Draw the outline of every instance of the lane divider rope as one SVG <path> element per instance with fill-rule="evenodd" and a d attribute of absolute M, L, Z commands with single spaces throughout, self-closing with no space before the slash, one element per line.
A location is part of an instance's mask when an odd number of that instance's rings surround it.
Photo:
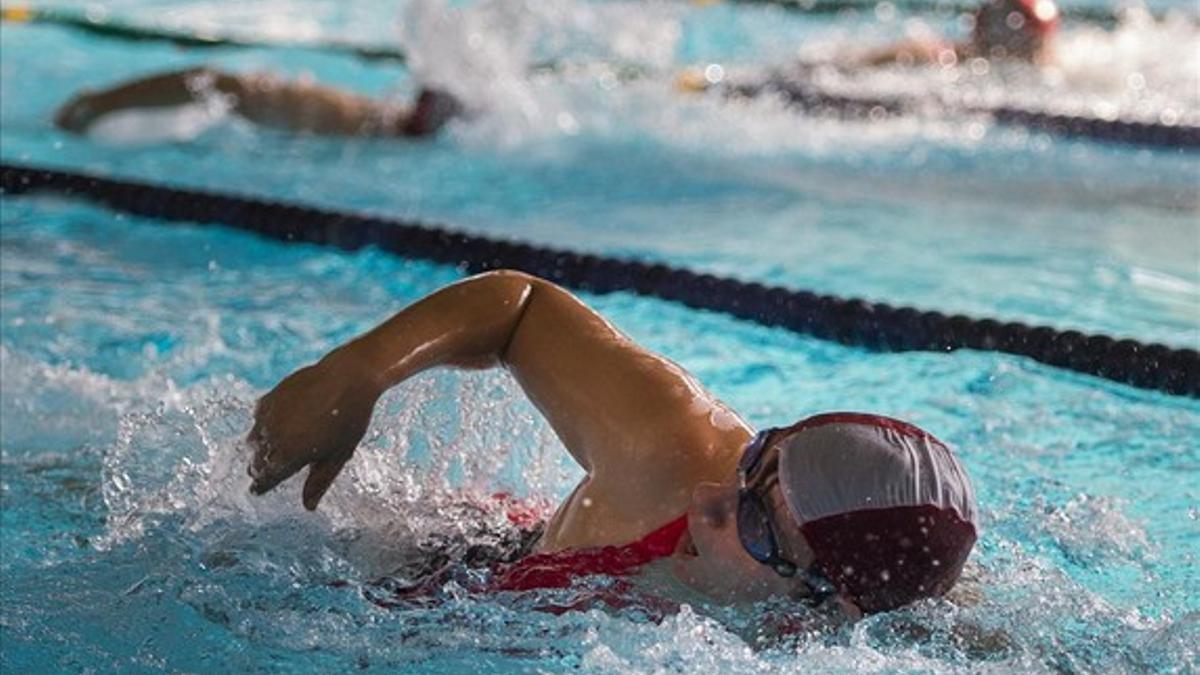
<path fill-rule="evenodd" d="M 1200 149 L 1200 126 L 1185 124 L 1171 124 L 1119 119 L 1109 119 L 1053 113 L 1005 106 L 951 105 L 946 109 L 952 112 L 987 115 L 996 123 L 1073 138 L 1084 138 L 1097 141 L 1193 151 Z M 908 114 L 923 107 L 917 99 L 859 97 L 828 93 L 812 87 L 800 79 L 774 75 L 760 82 L 719 87 L 728 95 L 751 98 L 764 95 L 779 95 L 787 104 L 804 111 L 819 114 L 834 114 L 851 118 L 873 118 L 877 115 L 895 116 Z"/>
<path fill-rule="evenodd" d="M 950 351 L 959 349 L 1004 352 L 1058 367 L 1141 388 L 1200 398 L 1200 352 L 1076 331 L 955 315 L 741 281 L 657 263 L 588 254 L 462 232 L 418 222 L 203 191 L 170 187 L 0 162 L 0 192 L 11 195 L 46 192 L 90 200 L 117 211 L 164 221 L 223 225 L 286 242 L 301 242 L 354 250 L 372 246 L 403 257 L 459 266 L 470 273 L 502 268 L 519 269 L 577 290 L 600 294 L 622 291 L 658 298 L 844 344 L 879 351 Z"/>
<path fill-rule="evenodd" d="M 105 14 L 97 14 L 50 7 L 33 7 L 14 5 L 0 8 L 0 19 L 6 22 L 52 25 L 103 38 L 131 42 L 163 42 L 186 48 L 294 48 L 343 54 L 370 61 L 377 60 L 405 62 L 406 56 L 402 50 L 389 46 L 370 46 L 339 40 L 303 41 L 269 40 L 242 37 L 214 32 L 151 26 L 110 18 Z"/>

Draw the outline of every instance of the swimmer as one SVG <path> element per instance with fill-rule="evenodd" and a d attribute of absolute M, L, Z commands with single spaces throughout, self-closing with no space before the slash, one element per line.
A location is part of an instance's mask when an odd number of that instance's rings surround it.
<path fill-rule="evenodd" d="M 1053 0 L 986 0 L 973 17 L 973 29 L 969 41 L 955 43 L 940 37 L 913 38 L 863 54 L 844 55 L 829 63 L 798 63 L 781 70 L 773 76 L 790 82 L 798 76 L 807 77 L 814 68 L 827 66 L 846 71 L 893 65 L 912 66 L 938 64 L 950 66 L 974 58 L 1049 66 L 1054 60 L 1054 46 L 1059 23 L 1059 9 Z M 701 92 L 711 89 L 724 75 L 714 78 L 696 68 L 683 72 L 676 80 L 676 89 L 687 92 Z M 733 87 L 729 90 L 739 95 L 753 95 L 760 87 Z"/>
<path fill-rule="evenodd" d="M 1007 60 L 1045 66 L 1053 61 L 1053 48 L 1059 24 L 1059 10 L 1053 0 L 986 0 L 973 17 L 973 29 L 969 41 L 956 43 L 940 38 L 911 39 L 871 53 L 853 61 L 854 66 L 953 64 L 967 59 L 980 57 L 991 60 Z"/>
<path fill-rule="evenodd" d="M 335 136 L 422 137 L 434 134 L 448 121 L 464 111 L 450 94 L 430 89 L 422 90 L 413 106 L 396 105 L 304 81 L 290 81 L 266 74 L 239 75 L 204 67 L 200 67 L 148 76 L 98 91 L 84 91 L 59 108 L 53 120 L 59 128 L 81 134 L 103 116 L 129 109 L 174 107 L 216 100 L 247 120 L 263 126 L 295 132 Z"/>
<path fill-rule="evenodd" d="M 437 291 L 286 378 L 259 400 L 249 434 L 251 491 L 261 495 L 307 467 L 302 493 L 304 507 L 314 509 L 357 448 L 382 392 L 427 369 L 443 366 L 472 369 L 505 367 L 587 474 L 545 525 L 531 555 L 497 568 L 492 589 L 509 590 L 569 586 L 572 579 L 586 574 L 632 575 L 656 560 L 682 583 L 718 602 L 736 604 L 780 596 L 811 605 L 830 603 L 856 616 L 942 595 L 955 584 L 977 537 L 975 496 L 961 463 L 943 443 L 912 424 L 868 413 L 827 413 L 758 433 L 678 365 L 641 347 L 567 291 L 547 281 L 516 271 L 497 271 L 471 277 Z"/>

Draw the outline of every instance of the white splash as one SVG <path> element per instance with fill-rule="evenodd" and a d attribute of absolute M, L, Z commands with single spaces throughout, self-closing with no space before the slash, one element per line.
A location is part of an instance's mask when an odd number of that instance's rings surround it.
<path fill-rule="evenodd" d="M 452 7 L 443 0 L 418 0 L 409 6 L 401 25 L 401 38 L 410 68 L 419 84 L 445 89 L 457 97 L 477 116 L 468 130 L 460 131 L 471 141 L 510 147 L 525 140 L 579 133 L 598 96 L 587 96 L 587 87 L 559 79 L 562 73 L 540 79 L 533 71 L 550 62 L 568 70 L 573 62 L 593 91 L 598 83 L 615 86 L 614 63 L 656 69 L 665 68 L 673 59 L 680 31 L 676 10 L 665 6 L 622 3 L 587 3 L 567 0 L 533 3 L 516 0 L 490 0 L 465 8 Z"/>
<path fill-rule="evenodd" d="M 456 503 L 485 502 L 480 513 L 500 517 L 498 508 L 488 507 L 486 495 L 499 490 L 519 495 L 561 495 L 580 472 L 563 460 L 566 456 L 546 424 L 537 418 L 515 384 L 503 373 L 463 374 L 446 372 L 422 376 L 391 391 L 380 403 L 364 441 L 315 514 L 304 512 L 299 500 L 304 471 L 264 497 L 251 496 L 246 470 L 250 451 L 243 440 L 257 394 L 247 383 L 233 378 L 218 378 L 190 388 L 177 400 L 128 412 L 121 419 L 117 439 L 103 460 L 103 493 L 108 512 L 106 534 L 97 544 L 101 550 L 141 536 L 160 523 L 175 522 L 192 533 L 210 529 L 242 531 L 300 518 L 315 522 L 332 540 L 352 531 L 359 564 L 368 569 L 386 569 L 393 555 L 416 537 L 432 530 L 462 530 L 479 524 L 456 518 Z"/>
<path fill-rule="evenodd" d="M 1121 501 L 1116 499 L 1079 494 L 1061 507 L 1049 509 L 1043 526 L 1072 557 L 1092 565 L 1102 565 L 1121 560 L 1139 561 L 1151 558 L 1156 551 L 1142 526 L 1123 512 Z"/>
<path fill-rule="evenodd" d="M 1116 28 L 1070 25 L 1059 33 L 1053 64 L 1041 67 L 1012 63 L 990 63 L 979 59 L 922 67 L 899 66 L 857 70 L 821 67 L 813 71 L 816 82 L 824 89 L 851 96 L 901 97 L 975 106 L 1013 106 L 1026 109 L 1113 119 L 1130 119 L 1167 124 L 1200 123 L 1200 89 L 1195 86 L 1196 73 L 1200 71 L 1200 52 L 1192 47 L 1200 37 L 1200 30 L 1193 19 L 1176 14 L 1157 21 L 1143 10 L 1126 10 Z M 815 41 L 800 52 L 800 60 L 809 63 L 828 63 L 863 50 L 862 36 L 833 31 L 826 37 Z M 910 20 L 908 33 L 931 33 L 919 20 Z M 877 32 L 869 39 L 872 44 L 885 45 L 895 38 Z"/>
<path fill-rule="evenodd" d="M 207 97 L 205 101 L 169 108 L 139 108 L 114 112 L 100 118 L 88 129 L 88 135 L 93 139 L 117 145 L 149 145 L 167 142 L 184 142 L 194 140 L 206 131 L 229 119 L 230 106 L 216 97 Z"/>

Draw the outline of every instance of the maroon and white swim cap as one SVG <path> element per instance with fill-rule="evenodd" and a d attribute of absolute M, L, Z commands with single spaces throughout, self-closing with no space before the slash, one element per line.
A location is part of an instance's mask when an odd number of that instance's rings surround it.
<path fill-rule="evenodd" d="M 779 441 L 779 478 L 785 501 L 815 556 L 815 566 L 863 611 L 881 611 L 947 592 L 957 579 L 978 535 L 975 495 L 964 468 L 945 444 L 916 426 L 887 417 L 860 413 L 833 413 L 814 416 L 791 427 L 787 436 Z"/>

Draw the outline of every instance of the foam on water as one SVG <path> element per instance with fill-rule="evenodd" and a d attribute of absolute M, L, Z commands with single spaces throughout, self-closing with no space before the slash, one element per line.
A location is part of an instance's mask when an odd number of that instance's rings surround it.
<path fill-rule="evenodd" d="M 576 61 L 601 63 L 598 77 L 613 79 L 611 64 L 630 64 L 660 69 L 671 63 L 679 33 L 678 10 L 665 5 L 635 6 L 628 3 L 593 4 L 570 0 L 536 3 L 490 0 L 465 7 L 454 7 L 443 0 L 419 0 L 409 5 L 402 22 L 402 40 L 411 70 L 418 81 L 450 91 L 477 116 L 467 137 L 475 142 L 490 142 L 511 145 L 550 135 L 573 135 L 580 132 L 580 112 L 597 99 L 595 95 L 579 100 L 580 86 L 562 88 L 532 79 L 531 73 L 538 64 Z"/>
<path fill-rule="evenodd" d="M 592 133 L 643 133 L 661 141 L 701 144 L 710 152 L 775 153 L 782 151 L 833 152 L 909 143 L 915 137 L 929 143 L 973 147 L 983 140 L 988 127 L 985 120 L 952 114 L 859 124 L 807 118 L 774 101 L 749 105 L 709 100 L 700 106 L 673 86 L 682 68 L 696 65 L 680 59 L 680 45 L 686 31 L 704 23 L 705 10 L 656 5 L 634 11 L 624 4 L 567 2 L 534 5 L 508 0 L 492 0 L 462 9 L 426 0 L 410 4 L 404 23 L 404 41 L 416 79 L 436 83 L 456 93 L 479 113 L 467 138 L 510 145 L 553 135 Z M 1064 31 L 1058 44 L 1056 65 L 1043 69 L 978 60 L 926 68 L 888 68 L 853 71 L 829 67 L 815 69 L 815 80 L 821 87 L 851 95 L 903 96 L 956 105 L 1013 105 L 1052 112 L 1177 124 L 1200 121 L 1200 94 L 1192 85 L 1200 60 L 1191 46 L 1200 34 L 1200 27 L 1192 17 L 1175 13 L 1158 22 L 1143 11 L 1129 10 L 1114 30 L 1076 25 Z M 879 25 L 829 30 L 794 49 L 803 63 L 837 63 L 875 41 L 882 46 L 897 37 L 887 24 L 895 20 L 892 12 Z M 744 53 L 725 63 L 730 81 L 756 77 L 765 65 L 787 68 L 787 60 L 770 47 L 746 60 Z M 531 67 L 545 61 L 590 62 L 592 67 L 543 78 L 530 77 Z M 911 17 L 901 25 L 909 36 L 941 32 Z M 620 67 L 637 67 L 635 82 L 619 82 Z M 774 29 L 758 40 L 774 45 Z M 721 64 L 719 48 L 707 62 Z M 1014 142 L 1024 146 L 1028 139 L 1018 134 Z"/>
<path fill-rule="evenodd" d="M 456 127 L 457 138 L 474 145 L 541 147 L 563 136 L 641 136 L 681 148 L 735 156 L 758 156 L 800 151 L 818 155 L 909 144 L 915 136 L 934 143 L 975 145 L 983 136 L 966 123 L 913 118 L 869 123 L 807 118 L 775 100 L 734 103 L 720 98 L 689 95 L 678 90 L 677 79 L 687 63 L 677 57 L 686 13 L 682 6 L 640 4 L 636 12 L 625 3 L 594 4 L 575 0 L 533 4 L 508 0 L 494 0 L 456 9 L 435 0 L 421 0 L 410 5 L 403 22 L 403 42 L 415 80 L 449 90 L 475 111 L 472 120 Z M 538 75 L 535 67 L 544 63 L 561 64 L 553 73 Z"/>
<path fill-rule="evenodd" d="M 104 116 L 87 132 L 90 137 L 102 142 L 121 144 L 154 144 L 168 142 L 184 142 L 194 140 L 206 131 L 230 118 L 227 106 L 216 107 L 204 104 L 194 104 L 171 109 L 157 110 L 140 109 L 120 112 Z"/>
<path fill-rule="evenodd" d="M 1167 124 L 1200 123 L 1200 94 L 1191 84 L 1200 65 L 1200 57 L 1190 47 L 1200 36 L 1200 26 L 1194 18 L 1176 13 L 1156 22 L 1143 11 L 1125 11 L 1115 29 L 1067 23 L 1057 39 L 1053 64 L 1037 68 L 1018 64 L 992 63 L 979 59 L 916 68 L 900 66 L 861 70 L 817 66 L 811 77 L 822 87 L 851 96 L 875 95 L 974 106 L 1007 106 L 1107 119 L 1125 119 Z M 858 31 L 834 30 L 797 50 L 800 62 L 811 64 L 836 63 L 849 54 L 863 53 L 866 44 L 884 45 L 901 37 L 924 38 L 939 35 L 967 35 L 968 28 L 929 24 L 917 18 L 893 19 Z"/>

